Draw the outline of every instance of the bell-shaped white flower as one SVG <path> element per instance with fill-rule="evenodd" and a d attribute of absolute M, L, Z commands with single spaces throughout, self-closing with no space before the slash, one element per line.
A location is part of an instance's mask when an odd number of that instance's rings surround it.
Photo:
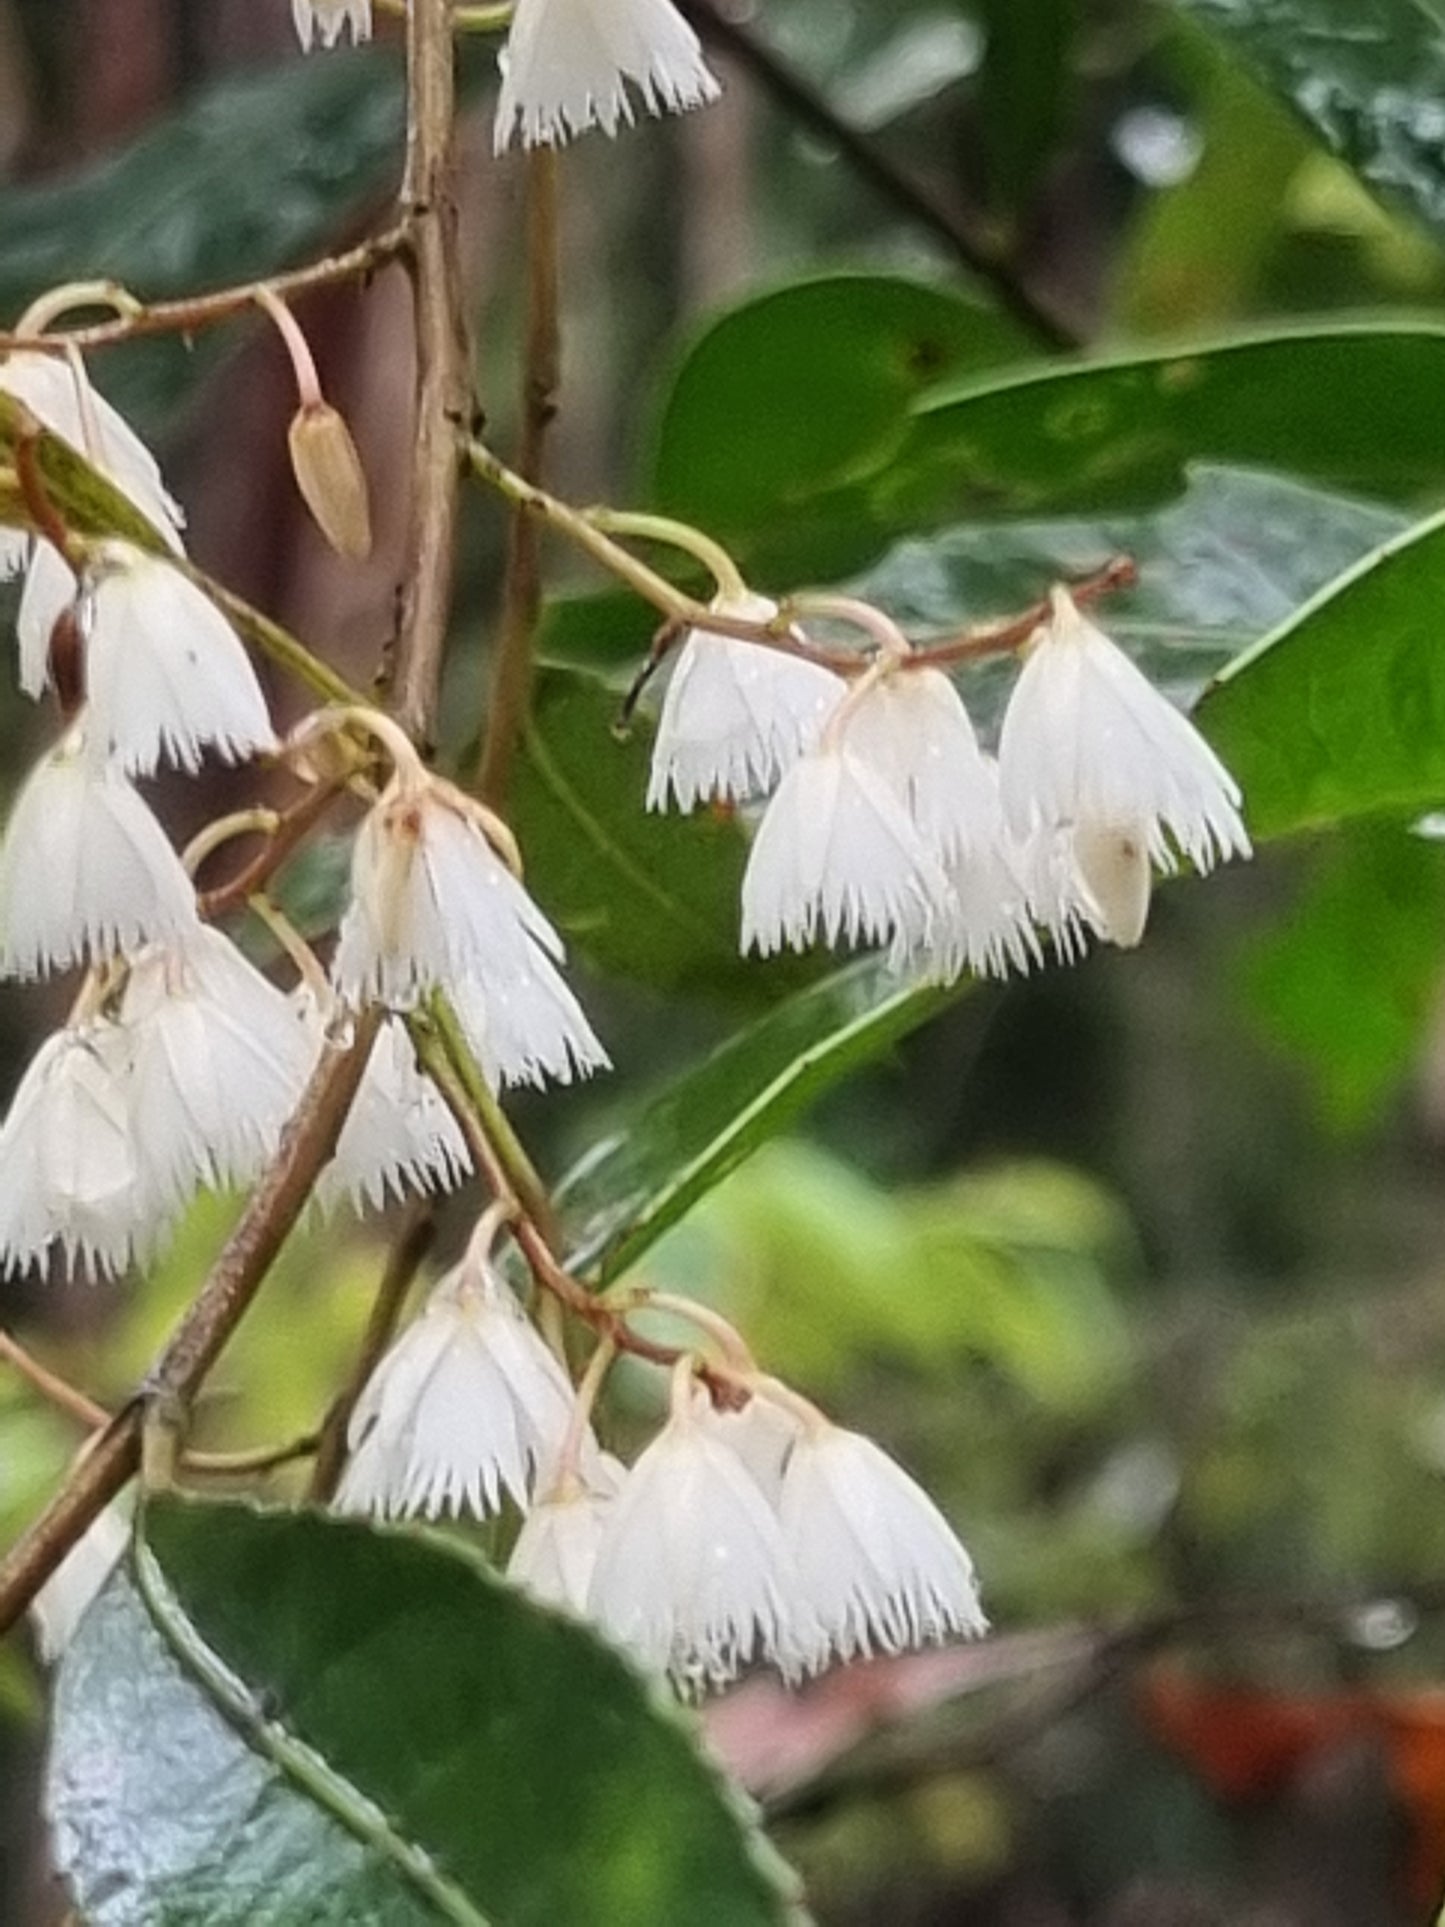
<path fill-rule="evenodd" d="M 245 647 L 215 604 L 173 565 L 119 540 L 100 545 L 88 570 L 80 608 L 86 651 L 86 685 L 89 704 L 88 738 L 95 751 L 131 774 L 150 774 L 164 761 L 195 773 L 207 746 L 230 763 L 276 748 L 264 695 Z"/>
<path fill-rule="evenodd" d="M 382 1209 L 390 1199 L 453 1189 L 472 1170 L 470 1153 L 455 1118 L 430 1078 L 420 1069 L 404 1020 L 391 1016 L 382 1023 L 353 1103 L 339 1134 L 336 1151 L 317 1181 L 315 1197 L 325 1212 L 347 1200 L 357 1212 Z M 327 1015 L 310 993 L 302 993 L 301 1018 L 319 1049 Z"/>
<path fill-rule="evenodd" d="M 740 1409 L 718 1409 L 708 1405 L 698 1405 L 695 1420 L 740 1459 L 771 1503 L 776 1506 L 781 1493 L 784 1468 L 789 1452 L 799 1433 L 799 1423 L 777 1403 L 755 1395 Z"/>
<path fill-rule="evenodd" d="M 199 927 L 192 884 L 156 819 L 121 771 L 98 764 L 87 752 L 83 727 L 76 727 L 36 765 L 17 796 L 0 847 L 0 974 L 25 977 L 134 951 L 148 941 L 181 939 Z"/>
<path fill-rule="evenodd" d="M 788 1459 L 779 1506 L 782 1529 L 798 1572 L 800 1595 L 816 1621 L 817 1641 L 808 1661 L 812 1668 L 877 1652 L 893 1653 L 956 1635 L 976 1638 L 988 1629 L 979 1606 L 973 1564 L 949 1525 L 929 1498 L 895 1461 L 868 1439 L 822 1422 L 799 1438 Z"/>
<path fill-rule="evenodd" d="M 716 99 L 721 89 L 704 62 L 698 37 L 670 0 L 517 0 L 506 47 L 500 58 L 502 77 L 493 140 L 499 154 L 518 136 L 525 146 L 558 145 L 595 125 L 610 135 L 633 120 L 632 88 L 648 113 L 680 112 Z"/>
<path fill-rule="evenodd" d="M 538 1494 L 523 1523 L 507 1567 L 507 1576 L 543 1601 L 584 1617 L 598 1554 L 617 1492 L 625 1479 L 625 1469 L 608 1454 L 597 1454 L 587 1477 L 572 1471 L 555 1480 L 541 1480 Z"/>
<path fill-rule="evenodd" d="M 46 428 L 63 438 L 130 499 L 174 551 L 180 551 L 184 518 L 178 505 L 167 492 L 154 457 L 114 407 L 93 386 L 76 358 L 24 349 L 0 359 L 0 390 L 16 396 Z M 68 563 L 44 537 L 26 537 L 24 552 L 26 577 L 17 618 L 21 687 L 37 698 L 50 682 L 49 651 L 54 624 L 75 599 L 79 585 Z M 0 553 L 0 575 L 14 572 L 18 552 L 12 541 Z"/>
<path fill-rule="evenodd" d="M 119 1015 L 132 1041 L 134 1108 L 140 1124 L 139 1149 L 148 1190 L 164 1207 L 179 1208 L 201 1184 L 218 1188 L 252 1182 L 275 1154 L 283 1127 L 300 1099 L 312 1058 L 311 1046 L 287 998 L 256 969 L 221 931 L 202 925 L 180 944 L 148 946 L 133 959 Z"/>
<path fill-rule="evenodd" d="M 538 1467 L 558 1459 L 576 1405 L 572 1386 L 503 1280 L 485 1259 L 470 1255 L 435 1288 L 421 1316 L 400 1336 L 374 1373 L 353 1414 L 348 1436 L 351 1456 L 335 1501 L 341 1510 L 405 1516 L 470 1513 L 480 1518 L 498 1511 L 504 1492 L 525 1510 Z"/>
<path fill-rule="evenodd" d="M 776 1514 L 744 1462 L 699 1417 L 706 1393 L 686 1385 L 674 1397 L 671 1418 L 634 1464 L 609 1513 L 588 1596 L 588 1615 L 649 1669 L 668 1674 L 690 1692 L 725 1684 L 753 1659 L 770 1660 L 789 1672 L 817 1641 L 805 1608 L 799 1619 L 797 1575 Z"/>
<path fill-rule="evenodd" d="M 408 772 L 394 780 L 358 829 L 353 855 L 351 902 L 341 926 L 333 973 L 339 993 L 352 1005 L 374 999 L 406 1009 L 435 987 L 466 1001 L 470 1025 L 482 1033 L 484 1056 L 511 1080 L 597 1068 L 606 1059 L 555 967 L 564 950 L 554 929 L 488 840 L 483 815 L 470 799 L 447 783 Z"/>
<path fill-rule="evenodd" d="M 73 1546 L 35 1596 L 30 1607 L 40 1657 L 47 1665 L 54 1665 L 68 1647 L 80 1623 L 128 1549 L 131 1536 L 131 1524 L 117 1505 L 107 1506 Z"/>
<path fill-rule="evenodd" d="M 1228 772 L 1193 726 L 1098 628 L 1082 616 L 1066 591 L 1054 591 L 1050 620 L 1031 642 L 1005 715 L 1000 744 L 1001 785 L 1006 817 L 1021 841 L 1043 830 L 1071 838 L 1070 856 L 1085 886 L 1097 928 L 1117 942 L 1137 943 L 1147 914 L 1150 869 L 1173 870 L 1180 854 L 1202 872 L 1232 855 L 1250 855 L 1250 843 L 1239 812 L 1241 793 Z"/>
<path fill-rule="evenodd" d="M 372 32 L 372 0 L 292 0 L 294 23 L 303 49 L 309 51 L 317 44 L 329 49 L 337 45 L 345 29 L 349 29 L 353 42 L 359 44 L 369 39 Z"/>
<path fill-rule="evenodd" d="M 610 1068 L 610 1060 L 572 991 L 547 959 L 522 951 L 507 970 L 499 957 L 485 985 L 471 978 L 454 984 L 452 992 L 455 1010 L 469 1045 L 491 1084 L 543 1086 L 548 1081 L 565 1084 Z"/>
<path fill-rule="evenodd" d="M 44 1266 L 52 1250 L 59 1249 L 67 1271 L 95 1278 L 117 1276 L 147 1249 L 161 1228 L 142 1194 L 132 1118 L 129 1039 L 119 1025 L 100 1021 L 63 1028 L 45 1041 L 25 1071 L 0 1132 L 0 1263 L 7 1274 Z"/>
<path fill-rule="evenodd" d="M 927 844 L 945 861 L 995 845 L 1002 825 L 996 778 L 982 752 L 962 698 L 948 677 L 936 668 L 910 669 L 900 666 L 861 693 L 850 708 L 840 734 L 848 749 L 885 778 Z"/>
<path fill-rule="evenodd" d="M 845 681 L 820 665 L 759 644 L 693 629 L 677 655 L 666 690 L 652 756 L 647 802 L 648 809 L 664 810 L 671 795 L 682 812 L 714 800 L 742 800 L 769 792 L 800 755 L 817 744 L 827 719 L 847 692 Z M 764 623 L 777 614 L 777 605 L 760 596 L 718 598 L 713 607 L 724 614 Z"/>
<path fill-rule="evenodd" d="M 948 905 L 948 883 L 938 857 L 930 850 L 884 776 L 845 746 L 825 745 L 800 759 L 784 777 L 763 818 L 751 850 L 742 886 L 742 948 L 768 955 L 786 946 L 804 949 L 821 933 L 829 944 L 922 943 Z"/>

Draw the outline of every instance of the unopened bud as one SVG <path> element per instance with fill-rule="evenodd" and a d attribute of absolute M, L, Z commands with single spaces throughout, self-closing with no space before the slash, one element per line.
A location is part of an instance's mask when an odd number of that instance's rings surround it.
<path fill-rule="evenodd" d="M 325 538 L 338 553 L 352 559 L 363 560 L 370 554 L 372 541 L 367 482 L 356 446 L 343 417 L 330 404 L 320 401 L 301 406 L 291 422 L 288 438 L 293 469 L 300 492 Z"/>

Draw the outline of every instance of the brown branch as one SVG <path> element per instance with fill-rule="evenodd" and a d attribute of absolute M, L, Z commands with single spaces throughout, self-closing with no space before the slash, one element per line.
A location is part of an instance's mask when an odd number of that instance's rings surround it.
<path fill-rule="evenodd" d="M 400 254 L 407 247 L 409 230 L 400 223 L 346 251 L 277 275 L 262 282 L 251 281 L 217 290 L 210 294 L 143 306 L 135 313 L 89 327 L 56 331 L 40 336 L 0 332 L 0 354 L 23 348 L 62 352 L 70 345 L 87 352 L 144 336 L 177 333 L 192 335 L 253 308 L 258 287 L 264 286 L 284 300 L 351 280 L 363 280 Z"/>
<path fill-rule="evenodd" d="M 455 75 L 449 0 L 414 0 L 408 11 L 408 148 L 402 195 L 413 284 L 417 363 L 416 414 L 408 530 L 399 635 L 383 676 L 391 708 L 416 743 L 426 749 L 434 737 L 441 666 L 450 614 L 460 470 L 460 438 L 468 424 L 471 403 L 454 200 Z"/>
<path fill-rule="evenodd" d="M 348 1426 L 356 1406 L 368 1382 L 391 1343 L 408 1292 L 436 1237 L 435 1204 L 429 1199 L 421 1199 L 412 1206 L 393 1245 L 379 1282 L 362 1341 L 345 1386 L 328 1411 L 319 1438 L 308 1495 L 314 1503 L 325 1504 L 333 1497 L 346 1459 Z"/>
<path fill-rule="evenodd" d="M 760 39 L 749 25 L 712 0 L 678 0 L 681 8 L 704 38 L 723 51 L 766 92 L 789 117 L 836 148 L 858 176 L 949 251 L 993 290 L 1001 307 L 1048 348 L 1065 349 L 1079 345 L 1075 331 L 1049 309 L 1026 284 L 1004 249 L 990 234 L 903 169 L 871 137 L 845 119 L 823 93 Z"/>
<path fill-rule="evenodd" d="M 554 149 L 540 148 L 528 155 L 526 237 L 528 295 L 522 402 L 522 430 L 516 468 L 527 481 L 543 482 L 546 439 L 556 412 L 560 376 L 559 261 L 559 161 Z M 505 801 L 515 751 L 525 722 L 531 690 L 534 646 L 542 599 L 540 531 L 533 517 L 517 506 L 512 515 L 500 627 L 478 775 L 478 791 L 483 800 L 499 810 Z"/>
<path fill-rule="evenodd" d="M 274 831 L 266 837 L 260 850 L 225 882 L 198 894 L 197 907 L 201 917 L 211 921 L 243 906 L 251 897 L 261 891 L 311 832 L 339 792 L 336 783 L 318 782 L 282 815 Z"/>
<path fill-rule="evenodd" d="M 328 1044 L 284 1133 L 276 1155 L 201 1288 L 142 1385 L 94 1441 L 40 1517 L 0 1561 L 0 1635 L 9 1629 L 78 1539 L 139 1468 L 145 1415 L 156 1405 L 190 1402 L 243 1317 L 304 1206 L 317 1175 L 331 1154 L 375 1039 L 380 1014 L 371 1011 L 358 1020 L 348 1039 Z"/>

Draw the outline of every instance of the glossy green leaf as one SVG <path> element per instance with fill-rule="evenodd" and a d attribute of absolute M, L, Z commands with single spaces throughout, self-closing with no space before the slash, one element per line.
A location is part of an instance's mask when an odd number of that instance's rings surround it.
<path fill-rule="evenodd" d="M 399 62 L 378 49 L 334 60 L 295 61 L 220 82 L 116 155 L 62 179 L 0 190 L 0 315 L 10 321 L 43 289 L 71 280 L 110 276 L 146 300 L 185 296 L 275 272 L 328 247 L 364 204 L 390 188 L 400 166 L 404 124 Z M 100 378 L 108 394 L 153 432 L 184 386 L 223 349 L 223 331 L 202 336 L 193 350 L 178 341 L 153 341 L 107 352 Z"/>
<path fill-rule="evenodd" d="M 1051 0 L 1047 5 L 1019 6 L 1016 0 L 979 0 L 986 50 L 981 73 L 979 115 L 991 199 L 1001 212 L 1014 213 L 1022 209 L 1043 174 L 1065 122 L 1071 79 L 1070 58 L 1079 21 L 1076 0 Z"/>
<path fill-rule="evenodd" d="M 1234 664 L 1201 704 L 1196 717 L 1238 778 L 1247 796 L 1249 822 L 1258 834 L 1274 835 L 1360 816 L 1428 808 L 1445 799 L 1445 658 L 1439 646 L 1441 592 L 1445 577 L 1445 520 L 1442 514 L 1413 528 L 1369 556 Z"/>
<path fill-rule="evenodd" d="M 687 817 L 645 809 L 652 726 L 642 717 L 624 743 L 613 734 L 618 702 L 616 690 L 594 676 L 561 668 L 544 671 L 536 683 L 532 717 L 513 781 L 509 815 L 526 856 L 529 885 L 568 943 L 596 969 L 672 990 L 727 992 L 761 1002 L 800 979 L 796 964 L 744 961 L 738 953 L 739 893 L 747 846 L 734 818 L 701 810 Z"/>
<path fill-rule="evenodd" d="M 539 1608 L 491 1574 L 476 1555 L 441 1539 L 324 1518 L 170 1500 L 151 1504 L 137 1555 L 87 1615 L 60 1672 L 47 1791 L 58 1860 L 91 1927 L 147 1927 L 160 1920 L 244 1927 L 399 1927 L 449 1921 L 484 1927 L 713 1927 L 720 1921 L 755 1927 L 797 1918 L 788 1875 L 754 1830 L 742 1802 L 696 1751 L 685 1719 L 581 1624 Z"/>
<path fill-rule="evenodd" d="M 1294 108 L 1331 152 L 1343 159 L 1382 199 L 1406 208 L 1445 237 L 1445 170 L 1442 166 L 1441 102 L 1445 97 L 1445 26 L 1431 0 L 1177 0 L 1182 9 L 1216 35 Z"/>
<path fill-rule="evenodd" d="M 913 400 L 933 383 L 1018 359 L 1031 350 L 1014 329 L 987 309 L 939 289 L 897 277 L 845 275 L 801 283 L 752 300 L 714 323 L 687 355 L 668 395 L 657 436 L 652 492 L 668 513 L 695 521 L 726 543 L 755 571 L 793 580 L 859 566 L 877 545 L 860 481 L 888 465 Z M 825 499 L 829 509 L 819 517 L 813 505 Z M 841 491 L 847 508 L 830 499 Z"/>
<path fill-rule="evenodd" d="M 870 489 L 875 516 L 901 530 L 930 523 L 1103 511 L 1144 506 L 1180 493 L 1191 465 L 1207 461 L 1269 469 L 1406 504 L 1445 487 L 1445 442 L 1420 398 L 1445 381 L 1445 329 L 1381 325 L 1301 329 L 1182 351 L 1175 349 L 1036 372 L 931 394 L 916 406 L 912 427 Z"/>
<path fill-rule="evenodd" d="M 971 622 L 1015 613 L 1043 595 L 1052 581 L 1091 573 L 1116 554 L 1128 554 L 1139 565 L 1139 583 L 1099 604 L 1097 618 L 1176 702 L 1191 704 L 1206 681 L 1359 559 L 1408 526 L 1397 511 L 1253 471 L 1203 467 L 1193 471 L 1181 499 L 1151 513 L 962 527 L 903 540 L 855 588 L 891 612 L 915 638 L 955 631 Z M 1014 675 L 1010 663 L 981 664 L 961 679 L 971 712 L 980 725 L 996 722 Z"/>
<path fill-rule="evenodd" d="M 9 394 L 0 390 L 0 454 L 12 460 L 16 442 L 23 436 L 32 438 L 34 456 L 46 497 L 70 530 L 81 535 L 119 535 L 150 551 L 165 553 L 167 548 L 158 531 L 122 491 L 113 485 L 62 438 L 45 429 L 38 429 L 28 411 Z M 30 508 L 12 470 L 0 469 L 0 521 L 13 526 L 33 526 Z"/>
<path fill-rule="evenodd" d="M 1320 844 L 1308 883 L 1286 918 L 1251 942 L 1242 969 L 1246 1005 L 1259 1028 L 1304 1068 L 1324 1115 L 1341 1128 L 1357 1128 L 1374 1118 L 1418 1058 L 1420 1038 L 1437 1003 L 1442 976 L 1441 932 L 1445 929 L 1445 845 L 1414 833 L 1402 822 L 1353 823 Z"/>
<path fill-rule="evenodd" d="M 780 1004 L 764 1018 L 733 1036 L 702 1064 L 662 1089 L 613 1135 L 599 1143 L 563 1181 L 557 1196 L 573 1264 L 605 1282 L 625 1271 L 700 1198 L 763 1144 L 786 1129 L 829 1087 L 883 1053 L 961 993 L 961 989 L 903 988 L 876 957 L 858 961 Z"/>

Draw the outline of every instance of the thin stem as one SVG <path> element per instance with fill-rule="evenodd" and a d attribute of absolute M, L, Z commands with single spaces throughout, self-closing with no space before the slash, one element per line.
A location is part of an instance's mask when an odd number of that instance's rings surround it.
<path fill-rule="evenodd" d="M 298 404 L 301 409 L 320 408 L 324 402 L 317 365 L 308 341 L 290 308 L 269 285 L 262 284 L 255 291 L 254 301 L 271 319 L 281 336 L 292 364 L 297 387 Z"/>
<path fill-rule="evenodd" d="M 818 592 L 805 592 L 788 598 L 785 608 L 788 614 L 829 618 L 849 624 L 870 636 L 883 654 L 901 660 L 912 654 L 912 646 L 899 627 L 884 611 L 859 598 L 841 594 Z"/>
<path fill-rule="evenodd" d="M 183 868 L 192 879 L 212 854 L 231 840 L 244 836 L 274 837 L 281 826 L 282 818 L 274 809 L 258 807 L 233 812 L 216 819 L 201 829 L 185 846 L 181 859 Z"/>
<path fill-rule="evenodd" d="M 272 1163 L 251 1198 L 202 1287 L 142 1385 L 99 1435 L 34 1524 L 0 1561 L 0 1635 L 10 1628 L 82 1534 L 139 1468 L 145 1416 L 160 1401 L 190 1402 L 247 1311 L 281 1246 L 303 1210 L 317 1174 L 331 1155 L 375 1039 L 380 1014 L 371 1011 L 358 1020 L 349 1041 L 327 1043 Z"/>
<path fill-rule="evenodd" d="M 546 1496 L 555 1501 L 571 1496 L 579 1488 L 581 1452 L 602 1385 L 618 1354 L 618 1342 L 614 1333 L 603 1332 L 576 1387 L 572 1413 L 558 1456 L 552 1488 Z"/>
<path fill-rule="evenodd" d="M 550 1233 L 552 1213 L 547 1189 L 486 1079 L 449 1001 L 437 996 L 430 1009 L 437 1033 L 469 1102 L 478 1117 L 504 1173 L 506 1191 L 515 1198 L 520 1209 Z"/>
<path fill-rule="evenodd" d="M 392 1341 L 410 1288 L 437 1235 L 435 1209 L 430 1199 L 415 1201 L 393 1244 L 380 1278 L 363 1337 L 345 1385 L 329 1410 L 321 1430 L 308 1495 L 315 1504 L 326 1504 L 333 1498 L 345 1463 L 348 1431 L 357 1402 Z"/>
<path fill-rule="evenodd" d="M 236 629 L 280 666 L 285 668 L 325 701 L 365 706 L 365 696 L 284 628 L 180 556 L 166 559 L 182 571 L 220 607 Z"/>
<path fill-rule="evenodd" d="M 547 436 L 556 412 L 561 373 L 559 298 L 559 158 L 553 149 L 541 147 L 527 155 L 526 253 L 528 294 L 522 401 L 522 432 L 516 467 L 524 478 L 539 485 L 543 478 Z M 515 751 L 524 727 L 530 698 L 536 633 L 541 610 L 540 531 L 533 517 L 518 505 L 512 515 L 500 626 L 478 774 L 478 792 L 488 803 L 501 808 L 507 793 Z"/>
<path fill-rule="evenodd" d="M 61 354 L 70 344 L 87 352 L 139 337 L 174 333 L 192 335 L 244 312 L 255 304 L 260 283 L 250 281 L 191 298 L 143 305 L 111 322 L 39 337 L 25 332 L 26 322 L 10 333 L 0 332 L 0 354 L 24 348 Z M 316 289 L 366 278 L 405 250 L 409 236 L 405 223 L 400 223 L 344 252 L 270 278 L 265 285 L 285 299 Z"/>
<path fill-rule="evenodd" d="M 414 741 L 426 747 L 434 740 L 441 667 L 450 613 L 460 469 L 459 440 L 467 425 L 471 405 L 454 198 L 455 75 L 449 0 L 411 0 L 407 16 L 407 159 L 402 194 L 413 283 L 417 364 L 416 413 L 400 632 L 382 674 L 390 706 Z"/>
<path fill-rule="evenodd" d="M 97 1431 L 110 1423 L 110 1413 L 63 1378 L 40 1363 L 10 1334 L 0 1328 L 0 1356 L 10 1363 L 42 1397 L 88 1430 Z"/>
<path fill-rule="evenodd" d="M 275 829 L 256 856 L 226 882 L 198 895 L 198 909 L 202 917 L 213 920 L 248 903 L 249 899 L 263 889 L 315 827 L 338 793 L 335 782 L 318 782 L 293 805 L 278 816 Z"/>
<path fill-rule="evenodd" d="M 730 1370 L 750 1377 L 757 1372 L 756 1360 L 739 1330 L 722 1315 L 697 1301 L 678 1295 L 645 1287 L 630 1288 L 621 1298 L 609 1295 L 606 1302 L 629 1312 L 654 1311 L 671 1315 L 691 1323 L 704 1332 L 718 1344 Z"/>
<path fill-rule="evenodd" d="M 1016 618 L 967 630 L 958 636 L 928 646 L 918 646 L 900 667 L 905 671 L 928 667 L 945 667 L 1018 650 L 1026 644 L 1038 628 L 1050 618 L 1051 598 L 1044 598 Z M 1121 555 L 1113 558 L 1099 570 L 1066 586 L 1075 603 L 1086 605 L 1134 585 L 1138 578 L 1137 566 L 1131 557 Z"/>
<path fill-rule="evenodd" d="M 505 32 L 510 25 L 514 10 L 509 0 L 502 4 L 476 5 L 453 4 L 451 18 L 454 34 L 492 34 Z M 377 11 L 398 18 L 405 18 L 408 0 L 373 0 Z"/>
<path fill-rule="evenodd" d="M 16 332 L 19 336 L 42 335 L 64 314 L 78 308 L 109 307 L 119 318 L 133 317 L 142 311 L 142 304 L 121 285 L 110 279 L 93 279 L 62 284 L 44 292 L 27 307 L 17 323 Z"/>
<path fill-rule="evenodd" d="M 257 891 L 247 899 L 247 907 L 273 938 L 295 968 L 301 981 L 311 993 L 320 1011 L 325 1015 L 331 1007 L 331 989 L 327 978 L 314 952 L 288 917 L 265 892 Z"/>
<path fill-rule="evenodd" d="M 585 511 L 586 518 L 591 524 L 607 533 L 632 537 L 671 546 L 688 554 L 703 564 L 715 578 L 719 598 L 734 603 L 744 600 L 748 593 L 747 584 L 731 555 L 722 545 L 699 529 L 673 519 L 649 514 L 598 507 Z"/>
<path fill-rule="evenodd" d="M 274 1470 L 313 1455 L 318 1450 L 319 1434 L 309 1433 L 279 1444 L 224 1452 L 187 1451 L 181 1456 L 180 1466 L 186 1472 L 209 1477 L 236 1478 Z"/>

